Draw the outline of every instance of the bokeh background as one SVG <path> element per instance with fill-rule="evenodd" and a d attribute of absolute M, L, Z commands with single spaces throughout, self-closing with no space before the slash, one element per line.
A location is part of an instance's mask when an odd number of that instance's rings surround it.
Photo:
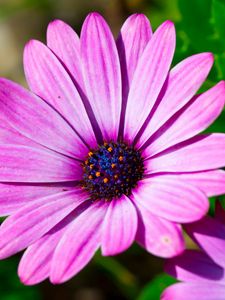
<path fill-rule="evenodd" d="M 0 0 L 0 76 L 9 78 L 25 85 L 22 62 L 23 47 L 28 40 L 33 38 L 45 41 L 45 34 L 48 23 L 56 17 L 67 22 L 79 32 L 85 16 L 91 11 L 97 11 L 103 14 L 110 25 L 116 38 L 120 28 L 126 17 L 135 12 L 145 13 L 150 19 L 153 29 L 166 19 L 174 20 L 177 31 L 177 48 L 173 63 L 174 64 L 186 57 L 199 52 L 210 51 L 215 54 L 215 64 L 206 82 L 200 90 L 205 90 L 213 85 L 218 81 L 225 78 L 225 0 L 90 0 Z M 152 256 L 136 245 L 124 253 L 115 257 L 104 258 L 98 253 L 89 265 L 73 279 L 63 285 L 55 286 L 46 281 L 38 286 L 32 287 L 23 286 L 17 277 L 17 267 L 20 255 L 15 256 L 0 263 L 0 300 L 7 300 L 95 300 L 109 300 L 113 299 L 120 300 L 158 300 L 161 292 L 166 286 L 174 282 L 172 278 L 162 273 L 163 267 L 163 260 Z M 225 114 L 224 111 L 218 119 L 207 131 L 225 132 Z M 192 247 L 191 241 L 187 240 L 187 246 Z"/>

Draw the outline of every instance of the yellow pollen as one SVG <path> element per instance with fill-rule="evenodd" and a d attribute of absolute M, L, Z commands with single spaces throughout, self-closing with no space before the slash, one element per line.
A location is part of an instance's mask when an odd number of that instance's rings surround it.
<path fill-rule="evenodd" d="M 85 165 L 88 165 L 88 160 L 85 160 Z"/>
<path fill-rule="evenodd" d="M 123 161 L 123 156 L 119 156 L 119 161 Z"/>
<path fill-rule="evenodd" d="M 93 179 L 93 176 L 91 175 L 88 176 L 89 179 Z"/>
<path fill-rule="evenodd" d="M 117 174 L 113 176 L 115 177 L 113 178 L 118 179 L 118 175 Z"/>
<path fill-rule="evenodd" d="M 104 142 L 104 143 L 105 148 L 108 144 L 107 142 Z"/>
<path fill-rule="evenodd" d="M 107 183 L 108 182 L 108 178 L 104 178 L 103 181 L 105 183 Z"/>
<path fill-rule="evenodd" d="M 112 152 L 113 148 L 112 150 L 112 147 L 108 147 L 110 148 L 106 149 L 110 152 Z"/>
<path fill-rule="evenodd" d="M 90 167 L 91 170 L 94 166 L 94 164 L 91 164 Z"/>
<path fill-rule="evenodd" d="M 116 164 L 112 163 L 111 166 L 113 168 L 117 167 L 116 166 Z"/>
<path fill-rule="evenodd" d="M 90 158 L 93 154 L 94 153 L 90 151 L 88 154 L 88 155 Z"/>
<path fill-rule="evenodd" d="M 96 177 L 100 177 L 101 175 L 101 173 L 99 172 L 97 172 L 95 173 Z"/>

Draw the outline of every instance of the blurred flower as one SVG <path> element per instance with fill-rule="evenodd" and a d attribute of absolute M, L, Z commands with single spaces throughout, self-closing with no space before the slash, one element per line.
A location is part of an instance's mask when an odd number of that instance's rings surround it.
<path fill-rule="evenodd" d="M 1 136 L 0 157 L 2 162 L 0 176 L 0 215 L 11 215 L 0 227 L 0 259 L 6 258 L 28 247 L 23 256 L 19 268 L 19 276 L 24 284 L 35 284 L 49 277 L 52 283 L 64 282 L 80 271 L 91 259 L 100 246 L 103 255 L 115 255 L 127 249 L 135 240 L 151 253 L 163 257 L 172 257 L 184 250 L 184 242 L 180 224 L 199 220 L 208 210 L 208 196 L 222 194 L 225 190 L 225 172 L 216 169 L 225 165 L 225 134 L 196 135 L 210 125 L 220 113 L 224 105 L 225 91 L 224 81 L 203 94 L 194 96 L 206 77 L 213 63 L 213 56 L 209 53 L 202 53 L 188 58 L 169 71 L 175 48 L 175 30 L 170 20 L 162 24 L 153 35 L 149 22 L 145 16 L 136 14 L 127 19 L 116 43 L 105 20 L 95 12 L 85 19 L 80 37 L 66 24 L 58 20 L 51 22 L 47 32 L 47 46 L 37 41 L 30 41 L 25 48 L 24 61 L 25 73 L 31 92 L 5 79 L 0 79 L 1 119 Z"/>
<path fill-rule="evenodd" d="M 209 217 L 205 217 L 201 220 L 192 224 L 186 225 L 187 232 L 200 247 L 203 251 L 191 250 L 187 250 L 179 256 L 168 261 L 165 268 L 167 273 L 184 282 L 173 285 L 165 290 L 161 299 L 166 300 L 215 300 L 225 300 L 225 255 L 224 251 L 225 247 L 225 212 L 220 204 L 217 202 L 216 215 L 216 219 Z"/>

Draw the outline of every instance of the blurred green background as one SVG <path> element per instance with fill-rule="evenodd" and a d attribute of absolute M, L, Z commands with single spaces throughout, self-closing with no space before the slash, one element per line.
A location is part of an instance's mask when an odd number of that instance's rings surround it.
<path fill-rule="evenodd" d="M 103 14 L 110 25 L 116 38 L 120 28 L 126 17 L 135 12 L 143 12 L 150 18 L 153 30 L 167 18 L 175 22 L 177 31 L 177 48 L 173 64 L 188 56 L 199 52 L 210 51 L 215 54 L 215 63 L 208 79 L 201 90 L 207 89 L 220 80 L 225 78 L 225 0 L 97 0 L 0 0 L 0 76 L 9 78 L 26 85 L 23 74 L 22 57 L 24 44 L 32 37 L 44 41 L 47 24 L 55 18 L 60 18 L 67 22 L 79 32 L 85 16 L 91 11 L 97 11 Z M 58 286 L 53 286 L 48 281 L 34 287 L 27 287 L 22 285 L 17 278 L 17 267 L 20 255 L 11 258 L 0 262 L 0 300 L 56 300 L 60 299 L 67 300 L 109 300 L 113 299 L 158 300 L 161 291 L 175 280 L 162 273 L 163 261 L 148 254 L 135 244 L 130 250 L 116 257 L 110 258 L 104 258 L 98 253 L 90 264 L 77 276 L 65 284 Z M 223 112 L 216 122 L 207 131 L 225 132 L 225 116 Z M 191 242 L 187 240 L 189 247 Z"/>

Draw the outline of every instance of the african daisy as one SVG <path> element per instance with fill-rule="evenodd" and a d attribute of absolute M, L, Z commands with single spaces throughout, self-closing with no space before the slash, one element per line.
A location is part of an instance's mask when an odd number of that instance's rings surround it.
<path fill-rule="evenodd" d="M 175 48 L 175 32 L 173 23 L 167 20 L 153 34 L 148 20 L 144 15 L 135 14 L 127 19 L 116 42 L 107 24 L 99 14 L 91 13 L 84 22 L 80 39 L 70 27 L 58 19 L 49 24 L 47 35 L 47 46 L 40 42 L 32 40 L 26 45 L 24 53 L 24 68 L 30 91 L 6 79 L 0 79 L 1 122 L 0 169 L 0 212 L 2 216 L 10 215 L 3 223 L 0 229 L 0 259 L 6 258 L 26 248 L 19 266 L 19 276 L 24 284 L 35 284 L 49 277 L 52 283 L 62 283 L 76 274 L 88 263 L 99 248 L 105 256 L 121 253 L 136 241 L 153 254 L 163 257 L 172 257 L 185 249 L 180 223 L 192 222 L 201 218 L 208 211 L 207 195 L 225 192 L 225 179 L 224 172 L 216 169 L 225 165 L 225 134 L 196 135 L 213 122 L 224 106 L 225 90 L 223 81 L 201 95 L 194 96 L 207 76 L 213 63 L 213 56 L 209 53 L 198 54 L 186 59 L 169 71 Z"/>

